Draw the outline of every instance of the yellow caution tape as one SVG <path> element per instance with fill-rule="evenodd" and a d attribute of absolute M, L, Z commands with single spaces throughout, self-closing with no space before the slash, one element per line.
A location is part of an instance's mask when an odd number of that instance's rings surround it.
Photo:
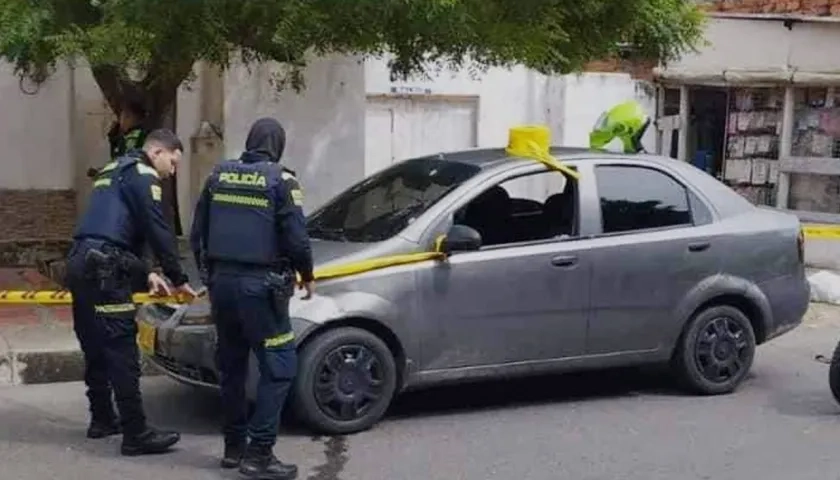
<path fill-rule="evenodd" d="M 0 290 L 0 305 L 5 304 L 27 304 L 50 305 L 68 305 L 72 304 L 72 295 L 69 291 L 63 290 L 38 290 L 22 291 Z M 188 295 L 154 296 L 148 293 L 137 293 L 132 296 L 132 300 L 134 304 L 167 303 L 180 304 L 189 303 L 194 300 Z"/>
<path fill-rule="evenodd" d="M 315 280 L 323 280 L 358 274 L 374 270 L 402 265 L 418 263 L 429 260 L 442 260 L 446 258 L 446 254 L 438 251 L 432 252 L 423 252 L 382 257 L 325 267 L 315 270 L 313 275 Z M 300 277 L 298 274 L 298 279 L 300 282 Z"/>
<path fill-rule="evenodd" d="M 580 173 L 562 164 L 549 153 L 550 143 L 550 131 L 547 127 L 539 125 L 512 127 L 509 132 L 509 142 L 506 151 L 509 155 L 537 160 L 550 168 L 567 174 L 576 179 L 580 179 Z M 436 239 L 434 251 L 405 254 L 382 257 L 325 267 L 314 271 L 314 280 L 324 280 L 353 275 L 390 267 L 417 263 L 430 260 L 444 260 L 448 256 L 440 250 L 445 236 L 441 235 Z M 72 298 L 68 291 L 0 291 L 0 304 L 72 304 Z M 193 300 L 187 296 L 176 296 L 162 297 L 145 294 L 134 294 L 133 299 L 135 304 L 158 303 L 188 303 Z"/>
<path fill-rule="evenodd" d="M 830 224 L 803 224 L 802 227 L 803 232 L 806 238 L 836 240 L 840 239 L 840 225 Z"/>

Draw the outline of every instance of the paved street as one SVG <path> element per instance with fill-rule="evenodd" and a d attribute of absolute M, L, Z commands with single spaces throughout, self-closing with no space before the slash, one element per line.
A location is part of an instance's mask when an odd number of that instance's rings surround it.
<path fill-rule="evenodd" d="M 829 355 L 840 334 L 840 308 L 819 306 L 809 316 L 808 323 L 790 335 L 760 348 L 752 377 L 738 393 L 726 397 L 702 398 L 683 396 L 650 372 L 612 372 L 427 391 L 402 398 L 388 419 L 373 430 L 347 438 L 313 438 L 303 433 L 286 433 L 276 451 L 301 466 L 301 480 L 355 480 L 624 479 L 654 480 L 701 479 L 823 480 L 840 478 L 840 407 L 834 403 L 827 386 L 827 367 L 812 360 L 816 354 Z M 215 468 L 221 442 L 217 434 L 219 405 L 213 394 L 202 394 L 160 377 L 143 380 L 150 418 L 159 425 L 179 427 L 185 434 L 177 453 L 145 458 L 118 458 L 118 438 L 94 441 L 84 439 L 85 416 L 82 385 L 74 383 L 0 388 L 0 478 L 17 480 L 126 478 L 164 480 L 238 478 L 236 473 L 222 472 Z"/>

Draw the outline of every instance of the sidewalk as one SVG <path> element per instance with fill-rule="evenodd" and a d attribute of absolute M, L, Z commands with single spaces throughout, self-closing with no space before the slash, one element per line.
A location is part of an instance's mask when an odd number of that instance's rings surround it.
<path fill-rule="evenodd" d="M 0 305 L 0 385 L 8 385 L 79 381 L 83 379 L 84 364 L 79 345 L 72 328 L 72 312 L 70 306 Z M 32 268 L 0 268 L 0 290 L 53 290 L 59 288 L 56 284 Z M 148 374 L 151 369 L 145 368 L 143 373 Z"/>

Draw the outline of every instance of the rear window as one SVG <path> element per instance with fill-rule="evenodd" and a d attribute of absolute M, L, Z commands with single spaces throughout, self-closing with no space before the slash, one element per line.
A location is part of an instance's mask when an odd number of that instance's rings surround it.
<path fill-rule="evenodd" d="M 625 165 L 596 166 L 596 179 L 601 208 L 603 233 L 629 232 L 630 231 L 693 225 L 689 196 L 686 188 L 670 176 L 655 169 L 645 167 Z"/>

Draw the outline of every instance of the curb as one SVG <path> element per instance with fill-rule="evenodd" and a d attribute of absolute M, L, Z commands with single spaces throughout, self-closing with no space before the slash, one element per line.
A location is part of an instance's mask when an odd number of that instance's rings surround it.
<path fill-rule="evenodd" d="M 0 355 L 0 386 L 24 385 L 84 381 L 84 359 L 81 350 L 65 350 L 63 351 L 36 351 L 4 352 Z M 158 369 L 141 359 L 141 376 L 158 376 L 162 374 Z"/>

